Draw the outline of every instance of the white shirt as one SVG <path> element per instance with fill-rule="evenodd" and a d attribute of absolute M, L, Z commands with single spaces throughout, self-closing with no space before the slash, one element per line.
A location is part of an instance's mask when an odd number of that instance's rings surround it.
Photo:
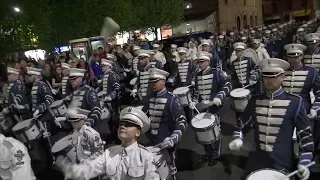
<path fill-rule="evenodd" d="M 10 137 L 8 138 L 4 136 L 0 133 L 0 179 L 7 180 L 35 180 L 36 178 L 32 169 L 31 164 L 31 159 L 28 153 L 28 151 L 24 144 L 19 141 L 15 139 Z"/>
<path fill-rule="evenodd" d="M 157 51 L 154 56 L 154 58 L 162 63 L 162 65 L 165 65 L 166 64 L 166 60 L 165 56 L 162 52 L 158 51 Z"/>
<path fill-rule="evenodd" d="M 103 142 L 101 139 L 100 135 L 97 131 L 90 127 L 84 124 L 80 130 L 75 130 L 72 135 L 72 142 L 75 147 L 76 147 L 77 153 L 77 159 L 81 162 L 89 158 L 94 159 L 98 156 L 102 154 L 103 154 L 104 150 Z"/>
<path fill-rule="evenodd" d="M 264 47 L 264 45 L 260 45 L 260 47 L 255 50 L 258 56 L 258 61 L 265 60 L 263 59 L 269 58 L 270 58 L 270 57 L 267 51 Z"/>
<path fill-rule="evenodd" d="M 105 174 L 112 180 L 160 180 L 159 174 L 156 172 L 156 168 L 153 162 L 154 160 L 153 155 L 147 149 L 135 142 L 135 143 L 125 148 L 121 145 L 112 147 L 106 150 L 103 155 L 100 156 L 93 160 L 87 160 L 80 164 L 76 165 L 76 164 L 70 166 L 70 162 L 61 162 L 62 166 L 64 166 L 65 178 L 75 179 L 82 180 L 87 180 L 96 177 L 100 175 Z"/>

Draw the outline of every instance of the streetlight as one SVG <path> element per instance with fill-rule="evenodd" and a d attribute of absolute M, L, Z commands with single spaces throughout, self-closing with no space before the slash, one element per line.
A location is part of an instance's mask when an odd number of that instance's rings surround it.
<path fill-rule="evenodd" d="M 13 10 L 16 12 L 20 12 L 20 9 L 18 7 L 14 7 Z"/>

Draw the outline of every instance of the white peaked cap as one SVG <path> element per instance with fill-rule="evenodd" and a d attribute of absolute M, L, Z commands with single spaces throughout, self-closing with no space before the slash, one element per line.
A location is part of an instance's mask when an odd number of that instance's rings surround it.
<path fill-rule="evenodd" d="M 302 54 L 303 54 L 303 53 L 307 48 L 307 47 L 301 44 L 297 44 L 293 43 L 292 44 L 288 44 L 284 46 L 284 48 L 286 51 L 287 56 L 292 57 L 298 56 Z"/>
<path fill-rule="evenodd" d="M 262 74 L 263 76 L 268 77 L 275 77 L 282 73 L 283 73 L 290 67 L 289 63 L 284 60 L 276 58 L 269 58 L 259 61 L 257 65 L 261 68 Z"/>
<path fill-rule="evenodd" d="M 159 48 L 160 46 L 160 45 L 156 43 L 154 44 L 153 45 L 154 48 Z"/>
<path fill-rule="evenodd" d="M 177 49 L 178 53 L 187 53 L 188 49 L 184 47 L 180 47 Z"/>
<path fill-rule="evenodd" d="M 138 50 L 142 49 L 139 47 L 141 46 L 133 46 L 133 51 Z"/>
<path fill-rule="evenodd" d="M 242 49 L 242 50 L 246 49 L 246 44 L 242 42 L 237 42 L 233 44 L 234 49 Z"/>
<path fill-rule="evenodd" d="M 309 33 L 311 34 L 307 34 L 305 37 L 306 41 L 309 43 L 317 43 L 320 39 L 320 33 Z"/>
<path fill-rule="evenodd" d="M 149 82 L 154 82 L 160 80 L 166 80 L 166 78 L 171 74 L 166 71 L 156 68 L 151 68 L 148 70 L 149 74 Z"/>
<path fill-rule="evenodd" d="M 137 125 L 141 127 L 142 133 L 146 133 L 149 129 L 150 125 L 150 120 L 146 114 L 140 109 L 136 107 L 130 107 L 130 106 L 121 110 L 120 115 L 120 122 L 123 121 L 132 123 Z"/>
<path fill-rule="evenodd" d="M 7 67 L 7 74 L 20 74 L 20 70 L 10 67 Z"/>
<path fill-rule="evenodd" d="M 74 68 L 70 68 L 69 77 L 83 77 L 85 75 L 86 71 L 85 69 Z"/>
<path fill-rule="evenodd" d="M 88 116 L 90 113 L 90 111 L 88 110 L 77 108 L 70 108 L 72 109 L 68 109 L 67 114 L 69 123 L 70 122 L 76 122 L 82 119 L 86 120 Z"/>
<path fill-rule="evenodd" d="M 35 68 L 27 67 L 27 74 L 32 75 L 41 75 L 42 69 Z"/>
<path fill-rule="evenodd" d="M 203 51 L 200 51 L 197 55 L 197 60 L 199 61 L 203 61 L 207 60 L 210 61 L 212 57 L 213 57 L 211 53 Z"/>

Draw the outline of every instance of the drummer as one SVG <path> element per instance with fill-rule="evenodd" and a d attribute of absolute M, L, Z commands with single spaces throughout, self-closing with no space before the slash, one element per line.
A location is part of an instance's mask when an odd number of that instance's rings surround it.
<path fill-rule="evenodd" d="M 62 74 L 62 78 L 61 82 L 62 82 L 61 86 L 62 88 L 61 90 L 62 94 L 62 98 L 66 98 L 65 97 L 70 95 L 72 92 L 72 87 L 71 83 L 69 79 L 69 76 L 71 65 L 70 65 L 66 63 L 61 63 Z"/>
<path fill-rule="evenodd" d="M 193 100 L 189 105 L 191 109 L 195 109 L 198 102 L 206 104 L 210 103 L 210 101 L 213 101 L 215 106 L 213 106 L 207 109 L 208 112 L 220 116 L 219 111 L 223 101 L 229 94 L 232 89 L 232 86 L 230 82 L 230 79 L 226 76 L 220 71 L 214 68 L 210 67 L 210 54 L 206 52 L 200 52 L 197 58 L 197 62 L 200 70 L 194 77 L 195 81 L 195 97 L 194 95 Z M 221 138 L 215 142 L 209 145 L 203 145 L 206 153 L 205 157 L 201 159 L 202 163 L 208 161 L 208 165 L 211 166 L 217 164 L 217 161 L 220 156 L 221 146 Z"/>
<path fill-rule="evenodd" d="M 120 112 L 120 125 L 118 131 L 118 136 L 122 144 L 120 145 L 109 148 L 101 155 L 95 159 L 86 161 L 80 164 L 72 164 L 68 159 L 61 156 L 57 158 L 56 165 L 62 169 L 65 175 L 65 179 L 90 179 L 105 174 L 112 180 L 130 180 L 134 179 L 153 180 L 160 180 L 159 175 L 153 162 L 154 160 L 152 153 L 150 152 L 144 147 L 138 143 L 139 139 L 145 132 L 149 130 L 150 120 L 142 111 L 134 107 L 127 107 Z"/>
<path fill-rule="evenodd" d="M 7 77 L 8 75 L 9 86 L 7 90 L 8 94 L 8 95 L 5 100 L 7 107 L 2 110 L 1 114 L 5 115 L 9 115 L 10 113 L 17 114 L 21 117 L 20 121 L 30 118 L 29 107 L 28 102 L 26 96 L 26 87 L 24 83 L 20 80 L 20 70 L 14 68 L 8 67 L 7 68 Z"/>
<path fill-rule="evenodd" d="M 91 111 L 86 121 L 86 124 L 94 128 L 98 128 L 101 116 L 101 109 L 99 100 L 96 91 L 91 87 L 82 83 L 82 81 L 86 71 L 87 70 L 75 68 L 71 68 L 69 78 L 71 82 L 74 91 L 73 92 L 71 96 L 70 103 L 68 108 L 78 108 L 87 110 Z"/>
<path fill-rule="evenodd" d="M 312 67 L 315 68 L 319 73 L 320 67 L 320 46 L 319 48 L 320 42 L 320 33 L 310 33 L 312 34 L 307 34 L 305 37 L 307 44 L 307 52 L 305 53 L 303 61 L 306 66 Z"/>
<path fill-rule="evenodd" d="M 98 156 L 102 154 L 103 154 L 104 150 L 103 142 L 100 137 L 100 134 L 92 128 L 91 127 L 86 125 L 86 120 L 90 112 L 90 111 L 82 109 L 68 109 L 67 116 L 68 114 L 68 120 L 71 124 L 73 128 L 72 139 L 73 144 L 76 148 L 77 154 L 77 162 L 80 163 L 88 159 L 94 159 Z"/>
<path fill-rule="evenodd" d="M 28 153 L 28 151 L 24 144 L 19 141 L 15 139 L 10 137 L 5 137 L 0 131 L 0 179 L 7 180 L 36 180 L 36 178 L 32 169 L 31 164 L 31 159 Z"/>
<path fill-rule="evenodd" d="M 297 130 L 297 134 L 301 151 L 298 166 L 299 173 L 298 174 L 301 179 L 308 179 L 310 172 L 306 165 L 312 162 L 314 147 L 310 122 L 303 105 L 303 99 L 299 96 L 287 92 L 282 88 L 281 84 L 284 78 L 285 70 L 289 68 L 290 64 L 283 60 L 274 58 L 270 58 L 258 62 L 258 66 L 262 68 L 262 74 L 266 92 L 260 95 L 252 96 L 244 112 L 237 121 L 234 133 L 234 140 L 230 142 L 229 146 L 231 150 L 238 150 L 242 147 L 244 135 L 243 128 L 253 123 L 254 136 L 256 151 L 250 152 L 246 169 L 245 176 L 256 170 L 268 168 L 290 172 L 295 169 L 295 156 L 292 137 L 295 127 Z"/>
<path fill-rule="evenodd" d="M 141 50 L 140 46 L 133 46 L 132 51 L 133 51 L 133 55 L 134 57 L 132 61 L 132 72 L 135 77 L 138 76 L 138 70 L 137 68 L 139 59 L 138 57 L 140 48 Z"/>
<path fill-rule="evenodd" d="M 150 130 L 146 134 L 149 141 L 149 145 L 157 145 L 161 149 L 165 149 L 168 151 L 171 161 L 172 162 L 167 162 L 171 169 L 172 179 L 176 180 L 176 175 L 177 171 L 175 163 L 175 155 L 177 148 L 176 144 L 181 140 L 182 134 L 186 129 L 187 126 L 185 114 L 180 102 L 179 98 L 167 90 L 165 85 L 166 83 L 166 78 L 170 75 L 166 71 L 155 68 L 151 68 L 149 71 L 149 83 L 152 93 L 150 96 L 148 96 L 144 102 L 143 111 L 145 112 L 149 112 L 149 116 L 151 121 Z"/>

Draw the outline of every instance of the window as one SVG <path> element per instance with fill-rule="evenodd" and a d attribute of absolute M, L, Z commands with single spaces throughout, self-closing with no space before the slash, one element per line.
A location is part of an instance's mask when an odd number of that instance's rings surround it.
<path fill-rule="evenodd" d="M 250 27 L 253 27 L 254 25 L 253 16 L 251 14 L 250 19 Z"/>
<path fill-rule="evenodd" d="M 188 0 L 186 1 L 185 2 L 185 9 L 191 9 L 192 7 L 192 3 Z"/>
<path fill-rule="evenodd" d="M 247 21 L 247 16 L 245 14 L 243 17 L 243 28 L 247 28 L 247 24 L 248 26 Z"/>
<path fill-rule="evenodd" d="M 244 5 L 246 5 L 246 0 L 244 0 Z"/>
<path fill-rule="evenodd" d="M 256 15 L 255 18 L 255 26 L 258 26 L 258 19 Z"/>
<path fill-rule="evenodd" d="M 278 7 L 276 2 L 273 2 L 272 5 L 272 11 L 274 14 L 278 13 L 278 8 L 277 10 Z"/>
<path fill-rule="evenodd" d="M 307 7 L 308 3 L 307 0 L 301 0 L 302 2 L 301 3 L 302 7 Z"/>
<path fill-rule="evenodd" d="M 240 30 L 241 28 L 241 21 L 239 15 L 237 18 L 237 29 Z"/>

